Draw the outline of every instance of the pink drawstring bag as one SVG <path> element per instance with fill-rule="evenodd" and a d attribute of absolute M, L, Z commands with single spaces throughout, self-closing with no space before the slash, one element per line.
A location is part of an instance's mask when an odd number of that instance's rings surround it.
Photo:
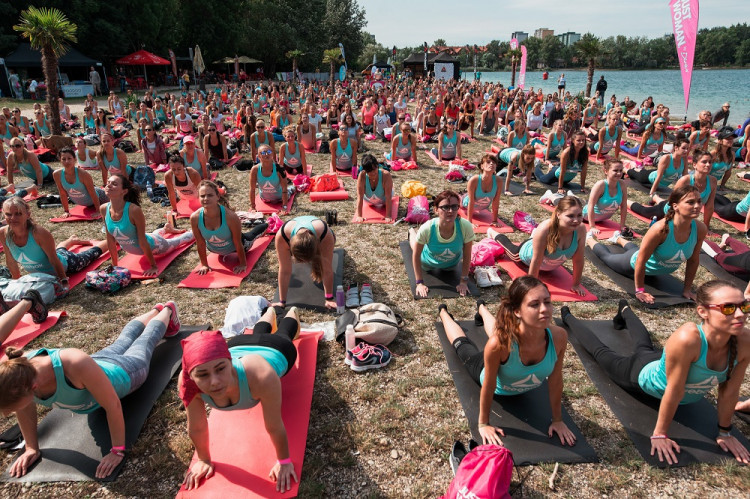
<path fill-rule="evenodd" d="M 445 179 L 450 182 L 458 182 L 462 181 L 466 178 L 462 172 L 463 171 L 456 170 L 451 170 L 445 175 Z"/>
<path fill-rule="evenodd" d="M 266 221 L 268 227 L 266 233 L 271 234 L 276 234 L 283 224 L 283 220 L 281 220 L 279 216 L 275 213 L 268 217 Z"/>
<path fill-rule="evenodd" d="M 499 259 L 505 252 L 504 248 L 496 241 L 489 237 L 487 237 L 472 246 L 471 257 L 471 264 L 470 269 L 473 273 L 474 268 L 480 266 L 494 266 L 497 259 Z"/>
<path fill-rule="evenodd" d="M 407 208 L 407 214 L 404 220 L 408 223 L 422 224 L 426 222 L 430 219 L 429 202 L 425 196 L 419 195 L 411 198 L 409 201 Z"/>
<path fill-rule="evenodd" d="M 478 446 L 466 455 L 462 460 L 446 494 L 440 499 L 465 499 L 469 498 L 484 499 L 505 499 L 511 497 L 509 493 L 514 462 L 511 451 L 504 447 L 497 445 L 491 444 Z"/>
<path fill-rule="evenodd" d="M 515 211 L 513 222 L 515 227 L 523 232 L 530 234 L 538 225 L 531 215 L 525 212 L 521 211 Z"/>
<path fill-rule="evenodd" d="M 311 181 L 310 177 L 306 175 L 301 174 L 296 176 L 292 181 L 297 191 L 301 193 L 308 192 L 311 186 Z"/>

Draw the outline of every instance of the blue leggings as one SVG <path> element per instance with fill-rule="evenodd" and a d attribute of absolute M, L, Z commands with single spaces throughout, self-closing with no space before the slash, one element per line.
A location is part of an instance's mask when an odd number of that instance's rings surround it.
<path fill-rule="evenodd" d="M 151 359 L 155 347 L 164 336 L 166 329 L 166 324 L 157 320 L 151 320 L 146 324 L 134 319 L 127 324 L 113 344 L 91 355 L 94 360 L 103 360 L 119 366 L 125 370 L 130 377 L 131 383 L 129 394 L 133 392 L 143 384 L 148 376 Z"/>

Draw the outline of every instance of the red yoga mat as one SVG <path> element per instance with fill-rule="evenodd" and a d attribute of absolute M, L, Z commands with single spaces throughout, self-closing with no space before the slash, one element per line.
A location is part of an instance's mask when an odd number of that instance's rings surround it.
<path fill-rule="evenodd" d="M 511 233 L 514 229 L 506 224 L 498 217 L 497 227 L 491 226 L 492 218 L 492 212 L 488 210 L 475 210 L 474 216 L 472 222 L 475 225 L 474 230 L 475 233 L 484 234 L 491 228 L 500 233 Z M 462 218 L 469 220 L 467 208 L 461 206 L 459 213 Z"/>
<path fill-rule="evenodd" d="M 620 230 L 620 225 L 612 220 L 607 218 L 607 220 L 595 222 L 599 232 L 597 239 L 602 240 L 608 239 L 614 235 L 614 232 Z M 555 207 L 545 203 L 540 203 L 541 207 L 550 212 L 554 211 Z M 637 239 L 643 237 L 634 231 L 634 235 Z M 584 221 L 588 231 L 590 227 L 588 222 Z"/>
<path fill-rule="evenodd" d="M 306 148 L 305 146 L 305 149 L 306 153 L 318 153 L 319 150 L 322 143 L 322 140 L 317 140 L 316 142 L 316 146 L 314 150 Z"/>
<path fill-rule="evenodd" d="M 274 203 L 267 202 L 262 200 L 258 194 L 256 194 L 255 201 L 256 211 L 265 214 L 270 214 L 277 213 L 281 210 L 283 205 L 282 200 Z M 293 205 L 293 202 L 296 196 L 296 191 L 289 195 L 288 200 L 288 207 L 290 210 Z"/>
<path fill-rule="evenodd" d="M 201 208 L 200 200 L 196 198 L 181 198 L 177 203 L 177 218 L 180 219 L 185 218 L 189 218 L 196 211 Z"/>
<path fill-rule="evenodd" d="M 235 287 L 239 287 L 243 279 L 248 276 L 263 253 L 273 239 L 274 235 L 264 235 L 255 240 L 252 247 L 246 253 L 247 267 L 245 272 L 238 274 L 233 274 L 233 269 L 238 263 L 237 253 L 223 256 L 209 251 L 207 256 L 208 264 L 212 270 L 202 276 L 197 272 L 201 265 L 196 266 L 186 278 L 179 283 L 177 287 L 200 289 L 211 289 Z"/>
<path fill-rule="evenodd" d="M 210 454 L 215 467 L 215 475 L 190 492 L 182 488 L 178 493 L 177 498 L 217 498 L 221 499 L 237 497 L 247 498 L 290 498 L 298 496 L 299 484 L 292 480 L 292 489 L 283 494 L 276 491 L 276 484 L 267 476 L 277 459 L 275 449 L 265 429 L 261 404 L 247 410 L 230 411 L 212 410 L 208 418 Z M 303 332 L 295 343 L 298 353 L 297 362 L 281 380 L 282 390 L 282 418 L 287 432 L 290 455 L 298 478 L 302 479 L 303 464 L 308 430 L 317 356 L 317 345 L 322 332 Z M 198 459 L 194 456 L 191 465 Z"/>
<path fill-rule="evenodd" d="M 108 251 L 104 251 L 96 260 L 79 272 L 72 274 L 68 274 L 67 276 L 69 280 L 69 289 L 72 289 L 76 286 L 84 281 L 87 272 L 97 269 L 100 265 L 109 259 L 110 255 Z M 70 251 L 76 253 L 91 248 L 91 246 L 85 246 L 75 245 L 70 248 Z"/>
<path fill-rule="evenodd" d="M 551 271 L 541 271 L 538 276 L 547 286 L 551 295 L 552 301 L 565 302 L 598 301 L 598 298 L 582 286 L 586 293 L 584 296 L 580 296 L 576 293 L 570 290 L 573 280 L 572 275 L 563 267 L 561 266 Z M 528 274 L 528 268 L 524 264 L 515 262 L 510 260 L 505 256 L 496 263 L 509 274 L 512 280 Z"/>
<path fill-rule="evenodd" d="M 145 255 L 127 254 L 118 260 L 118 266 L 125 267 L 131 271 L 131 279 L 136 280 L 150 279 L 158 277 L 176 258 L 194 244 L 194 240 L 179 247 L 168 253 L 160 255 L 154 255 L 158 270 L 156 276 L 144 276 L 143 273 L 151 266 Z M 162 237 L 169 239 L 166 234 Z"/>
<path fill-rule="evenodd" d="M 450 163 L 448 160 L 444 161 L 440 160 L 432 151 L 431 149 L 427 149 L 425 152 L 427 156 L 431 158 L 437 167 L 438 166 L 442 166 L 447 165 Z"/>
<path fill-rule="evenodd" d="M 339 179 L 339 189 L 332 191 L 316 192 L 310 191 L 310 201 L 316 202 L 319 201 L 340 201 L 349 199 L 348 193 L 344 187 L 344 185 L 341 179 Z"/>
<path fill-rule="evenodd" d="M 744 233 L 745 231 L 744 226 L 745 226 L 744 222 L 739 222 L 727 220 L 725 219 L 720 217 L 719 215 L 714 212 L 714 216 L 724 223 L 730 225 L 738 231 Z"/>
<path fill-rule="evenodd" d="M 353 217 L 352 223 L 380 224 L 389 223 L 393 222 L 385 222 L 385 206 L 375 207 L 366 201 L 363 201 L 362 206 L 362 215 L 363 221 L 359 222 L 355 222 Z M 400 200 L 399 196 L 393 196 L 391 199 L 392 203 L 391 210 L 391 219 L 396 220 L 398 216 L 399 200 Z"/>
<path fill-rule="evenodd" d="M 87 207 L 79 205 L 69 207 L 69 216 L 64 218 L 62 217 L 54 217 L 49 219 L 50 222 L 59 223 L 85 221 L 93 221 L 101 219 L 101 215 L 93 206 Z"/>
<path fill-rule="evenodd" d="M 64 311 L 49 312 L 47 319 L 40 324 L 34 323 L 29 313 L 25 314 L 8 338 L 3 342 L 0 348 L 0 361 L 6 360 L 5 349 L 9 347 L 23 348 L 30 342 L 52 327 L 58 322 L 60 318 L 68 314 Z"/>

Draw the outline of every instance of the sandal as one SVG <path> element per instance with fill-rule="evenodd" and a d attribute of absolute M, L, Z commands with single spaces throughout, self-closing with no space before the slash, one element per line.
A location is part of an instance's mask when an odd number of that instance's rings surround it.
<path fill-rule="evenodd" d="M 362 286 L 359 299 L 360 305 L 367 305 L 373 303 L 374 299 L 371 284 L 365 282 Z"/>
<path fill-rule="evenodd" d="M 42 297 L 38 291 L 30 288 L 25 294 L 22 299 L 31 301 L 31 307 L 29 311 L 30 315 L 32 316 L 33 322 L 38 324 L 43 322 L 47 319 L 48 313 L 47 307 L 43 301 Z"/>

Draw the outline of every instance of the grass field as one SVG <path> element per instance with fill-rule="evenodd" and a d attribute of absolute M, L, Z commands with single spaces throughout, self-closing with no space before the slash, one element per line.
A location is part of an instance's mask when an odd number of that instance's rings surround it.
<path fill-rule="evenodd" d="M 306 214 L 322 216 L 327 209 L 338 209 L 337 246 L 347 249 L 344 282 L 372 282 L 376 301 L 385 302 L 405 318 L 405 327 L 391 346 L 395 357 L 386 369 L 357 375 L 343 364 L 344 350 L 336 342 L 320 344 L 300 497 L 437 497 L 445 491 L 452 477 L 447 457 L 454 439 L 469 440 L 468 427 L 433 326 L 439 300 L 413 301 L 397 244 L 406 238 L 407 225 L 350 225 L 355 202 L 311 203 L 307 195 L 298 195 L 292 216 Z M 574 351 L 569 347 L 564 367 L 565 389 L 563 403 L 601 459 L 599 464 L 561 465 L 553 489 L 547 485 L 555 463 L 520 468 L 514 473 L 514 495 L 531 497 L 656 496 L 745 497 L 750 489 L 750 469 L 729 462 L 722 466 L 698 466 L 662 471 L 646 465 L 586 374 Z M 225 306 L 236 294 L 273 296 L 277 266 L 270 246 L 239 290 L 188 290 L 175 287 L 199 261 L 196 250 L 187 251 L 168 268 L 161 283 L 148 285 L 134 284 L 112 297 L 78 288 L 52 308 L 67 310 L 69 316 L 29 346 L 77 347 L 91 353 L 111 342 L 130 317 L 156 302 L 173 299 L 179 302 L 183 324 L 209 323 L 215 328 L 222 326 Z M 169 497 L 175 495 L 193 451 L 185 426 L 185 416 L 173 381 L 155 406 L 121 476 L 113 484 L 83 483 L 32 485 L 3 484 L 0 488 L 3 497 Z M 570 305 L 573 312 L 583 318 L 611 318 L 623 293 L 591 265 L 585 266 L 583 284 L 600 298 L 597 302 Z M 651 312 L 637 305 L 633 307 L 660 343 L 677 327 L 696 316 L 690 307 Z M 419 179 L 432 194 L 457 186 L 444 181 L 446 168 L 437 166 L 420 150 L 418 170 L 393 173 L 396 191 L 406 179 Z M 50 229 L 58 242 L 74 234 L 86 238 L 103 238 L 100 223 L 50 224 L 46 220 L 60 211 L 33 208 L 34 219 Z M 501 199 L 500 216 L 510 225 L 514 210 L 525 210 L 539 221 L 550 215 L 537 204 L 545 188 L 534 182 L 535 195 Z M 229 197 L 234 209 L 248 210 L 248 174 L 224 169 L 218 176 L 229 188 Z M 482 138 L 463 146 L 464 156 L 474 162 L 493 144 L 490 138 Z M 475 300 L 464 297 L 448 304 L 455 318 L 472 318 Z M 143 204 L 149 231 L 164 219 L 165 208 L 147 201 Z M 327 172 L 330 156 L 308 155 L 316 173 Z M 482 289 L 482 296 L 494 311 L 500 288 Z M 333 320 L 333 315 L 302 311 L 303 322 Z M 366 149 L 381 158 L 387 146 L 381 142 L 366 142 Z M 587 187 L 602 177 L 600 166 L 590 165 Z M 736 178 L 728 185 L 737 191 L 729 195 L 736 199 L 747 191 Z M 696 278 L 696 285 L 710 279 L 711 275 L 701 267 Z M 733 230 L 717 220 L 712 223 L 713 230 L 720 233 Z M 628 225 L 643 232 L 646 225 L 630 217 Z M 750 435 L 750 427 L 735 418 L 736 429 Z M 354 180 L 345 177 L 346 188 L 354 196 Z M 645 194 L 631 191 L 631 197 L 645 203 Z M 1 454 L 3 468 L 11 462 L 10 455 Z M 133 153 L 129 164 L 139 164 L 141 157 Z M 510 238 L 521 241 L 526 235 L 517 232 Z M 743 384 L 743 395 L 750 395 L 750 384 Z M 12 418 L 5 420 L 0 430 L 15 422 Z M 260 427 L 237 431 L 264 431 Z M 401 215 L 407 203 L 402 198 Z"/>

